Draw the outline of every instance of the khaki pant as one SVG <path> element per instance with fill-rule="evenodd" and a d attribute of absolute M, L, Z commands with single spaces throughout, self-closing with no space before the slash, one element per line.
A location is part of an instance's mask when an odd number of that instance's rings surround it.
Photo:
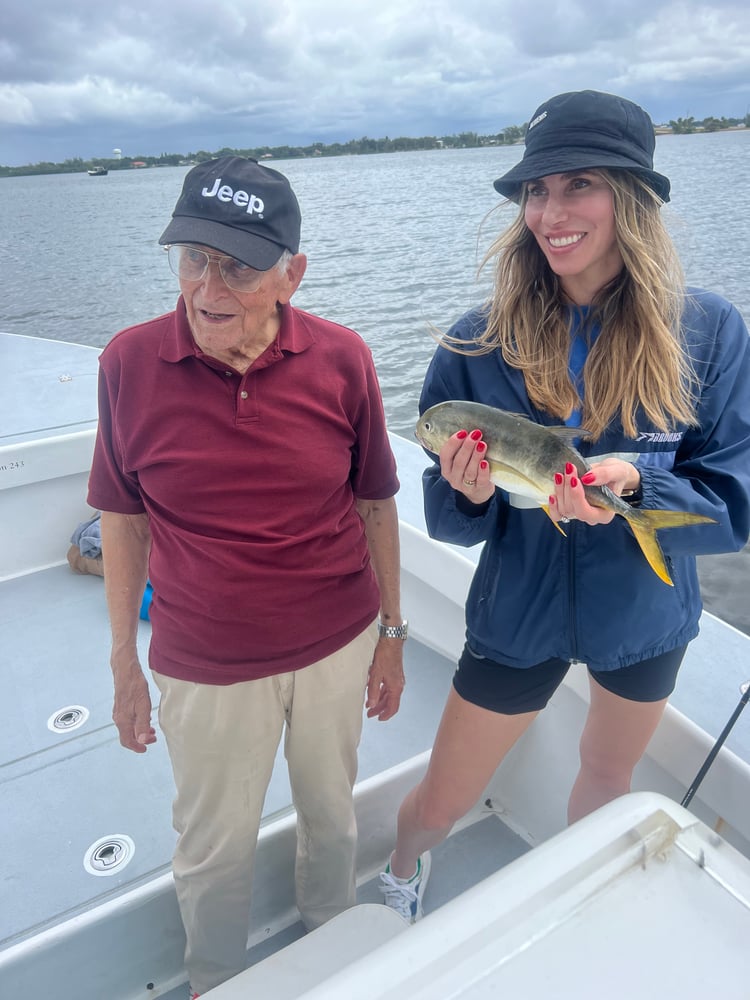
<path fill-rule="evenodd" d="M 284 748 L 297 818 L 297 851 L 295 877 L 298 909 L 308 930 L 319 925 L 355 903 L 356 829 L 352 794 L 357 768 L 357 749 L 361 733 L 365 684 L 377 637 L 374 624 L 344 648 L 309 667 L 267 678 L 225 686 L 195 684 L 153 673 L 161 694 L 159 721 L 168 746 L 177 792 L 173 808 L 173 823 L 178 835 L 173 867 L 178 899 L 187 937 L 186 962 L 192 989 L 202 994 L 245 968 L 253 863 L 263 804 L 281 734 L 286 723 Z"/>

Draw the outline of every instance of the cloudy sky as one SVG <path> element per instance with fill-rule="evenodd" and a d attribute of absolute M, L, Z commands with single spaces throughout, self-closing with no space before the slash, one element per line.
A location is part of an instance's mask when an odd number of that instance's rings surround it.
<path fill-rule="evenodd" d="M 750 8 L 747 0 L 708 2 L 689 0 L 344 0 L 108 0 L 5 0 L 0 13 L 0 165 L 110 156 L 115 147 L 130 155 L 341 141 L 362 137 L 441 135 L 469 131 L 487 134 L 528 120 L 535 106 L 554 93 L 585 88 L 612 91 L 640 102 L 658 122 L 682 116 L 744 116 L 750 109 Z"/>

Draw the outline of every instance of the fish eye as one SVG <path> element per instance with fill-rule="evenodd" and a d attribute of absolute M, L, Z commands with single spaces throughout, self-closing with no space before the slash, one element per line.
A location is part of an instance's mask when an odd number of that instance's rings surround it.
<path fill-rule="evenodd" d="M 424 430 L 429 432 L 431 429 L 432 424 L 428 421 L 424 423 Z"/>

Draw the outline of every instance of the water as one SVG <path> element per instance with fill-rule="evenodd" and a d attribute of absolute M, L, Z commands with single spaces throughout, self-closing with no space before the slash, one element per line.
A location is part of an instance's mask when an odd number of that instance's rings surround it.
<path fill-rule="evenodd" d="M 302 250 L 308 255 L 308 269 L 294 304 L 356 329 L 370 345 L 376 361 L 391 430 L 412 437 L 420 385 L 435 344 L 430 331 L 446 329 L 462 312 L 483 300 L 489 287 L 489 276 L 477 277 L 478 264 L 497 231 L 509 222 L 513 209 L 495 211 L 499 201 L 491 182 L 521 158 L 521 147 L 412 152 L 366 156 L 280 161 L 273 164 L 288 176 L 303 206 Z M 157 240 L 169 218 L 187 167 L 112 172 L 102 179 L 77 174 L 0 179 L 0 262 L 3 278 L 0 330 L 102 346 L 120 329 L 172 309 L 179 290 Z M 746 261 L 747 207 L 750 202 L 750 130 L 657 138 L 656 167 L 672 179 L 673 201 L 663 210 L 683 260 L 689 282 L 725 294 L 750 321 L 750 296 Z M 750 552 L 739 555 L 704 558 L 701 562 L 706 605 L 750 633 Z"/>

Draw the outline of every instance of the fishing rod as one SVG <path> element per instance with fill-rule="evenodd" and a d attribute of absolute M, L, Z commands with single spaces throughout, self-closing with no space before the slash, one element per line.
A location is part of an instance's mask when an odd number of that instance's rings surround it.
<path fill-rule="evenodd" d="M 750 699 L 750 682 L 745 682 L 739 687 L 742 695 L 734 711 L 697 774 L 681 802 L 681 806 L 687 807 L 712 764 L 737 720 Z"/>

